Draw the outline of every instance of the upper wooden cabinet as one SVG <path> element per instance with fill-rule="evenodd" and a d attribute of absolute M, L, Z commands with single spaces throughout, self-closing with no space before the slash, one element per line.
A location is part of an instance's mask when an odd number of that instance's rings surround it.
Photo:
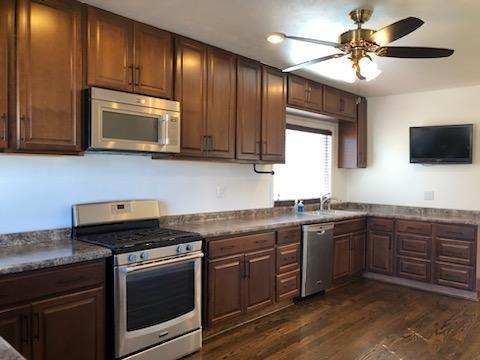
<path fill-rule="evenodd" d="M 81 150 L 81 116 L 82 56 L 81 4 L 75 1 L 63 0 L 18 0 L 17 27 L 17 95 L 18 112 L 16 124 L 17 149 L 23 150 L 42 151 L 75 152 Z"/>
<path fill-rule="evenodd" d="M 9 105 L 9 93 L 8 89 L 9 83 L 9 67 L 11 56 L 13 34 L 12 27 L 13 22 L 14 0 L 5 0 L 0 2 L 0 149 L 7 148 L 8 146 L 8 129 L 9 113 L 8 109 Z"/>
<path fill-rule="evenodd" d="M 279 70 L 267 66 L 263 66 L 262 81 L 262 134 L 261 159 L 268 161 L 281 163 L 285 162 L 285 142 L 286 120 L 286 76 Z"/>
<path fill-rule="evenodd" d="M 239 57 L 237 61 L 237 111 L 236 122 L 237 126 L 236 139 L 236 158 L 242 160 L 260 160 L 260 156 L 262 113 L 262 66 L 260 63 L 247 59 Z"/>
<path fill-rule="evenodd" d="M 323 85 L 317 83 L 294 75 L 288 75 L 288 105 L 305 110 L 310 111 L 321 112 L 323 109 Z"/>
<path fill-rule="evenodd" d="M 357 110 L 356 122 L 341 120 L 339 121 L 338 134 L 338 168 L 367 168 L 367 100 L 364 98 L 359 98 L 359 102 L 356 106 Z"/>
<path fill-rule="evenodd" d="M 90 85 L 166 98 L 172 98 L 173 59 L 171 34 L 166 32 L 96 8 L 88 7 L 88 84 Z"/>
<path fill-rule="evenodd" d="M 324 112 L 341 119 L 353 121 L 356 119 L 357 109 L 356 103 L 357 105 L 358 96 L 348 93 L 342 91 L 331 87 L 325 86 L 324 89 L 324 94 L 323 110 Z"/>
<path fill-rule="evenodd" d="M 207 108 L 206 127 L 205 134 L 207 138 L 207 157 L 234 159 L 235 153 L 236 84 L 236 58 L 233 54 L 217 49 L 209 47 L 207 53 Z"/>
<path fill-rule="evenodd" d="M 236 75 L 236 58 L 233 54 L 217 49 L 209 47 L 201 43 L 189 39 L 178 37 L 176 41 L 175 92 L 175 99 L 181 103 L 182 120 L 181 141 L 181 155 L 189 157 L 201 157 L 233 159 L 235 155 Z"/>
<path fill-rule="evenodd" d="M 175 99 L 181 103 L 181 116 L 182 120 L 181 133 L 181 154 L 189 156 L 202 156 L 206 147 L 205 126 L 206 116 L 207 76 L 207 46 L 197 42 L 184 38 L 176 38 L 175 46 L 176 50 L 175 83 Z"/>

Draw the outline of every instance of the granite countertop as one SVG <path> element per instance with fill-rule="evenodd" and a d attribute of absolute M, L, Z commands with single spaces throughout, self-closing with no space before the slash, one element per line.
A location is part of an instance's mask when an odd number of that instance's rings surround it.
<path fill-rule="evenodd" d="M 368 216 L 372 217 L 376 217 L 398 219 L 402 220 L 425 221 L 435 223 L 457 224 L 460 225 L 473 225 L 477 226 L 480 225 L 480 221 L 472 218 L 449 216 L 436 216 L 428 215 L 406 214 L 400 213 L 378 212 L 372 212 L 368 211 Z"/>
<path fill-rule="evenodd" d="M 0 359 L 3 360 L 25 360 L 25 358 L 20 354 L 6 341 L 0 335 Z"/>
<path fill-rule="evenodd" d="M 169 228 L 194 232 L 198 233 L 206 238 L 225 236 L 257 231 L 267 230 L 271 230 L 283 227 L 307 224 L 331 222 L 363 217 L 367 215 L 367 212 L 357 211 L 332 210 L 323 212 L 306 212 L 299 214 L 286 214 L 270 216 L 237 218 L 224 220 L 214 220 L 182 223 L 173 225 L 164 225 Z"/>
<path fill-rule="evenodd" d="M 24 243 L 18 242 L 11 245 L 0 246 L 0 275 L 21 272 L 86 261 L 103 258 L 111 256 L 111 251 L 108 249 L 68 238 L 62 239 L 48 240 L 29 243 Z"/>

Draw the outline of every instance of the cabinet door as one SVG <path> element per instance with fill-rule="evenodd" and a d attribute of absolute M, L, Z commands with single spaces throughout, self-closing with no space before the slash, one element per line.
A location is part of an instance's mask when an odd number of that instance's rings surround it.
<path fill-rule="evenodd" d="M 90 6 L 88 9 L 88 84 L 91 86 L 96 86 L 125 91 L 133 91 L 133 21 L 128 19 Z"/>
<path fill-rule="evenodd" d="M 172 45 L 171 33 L 139 23 L 134 23 L 134 47 L 135 77 L 134 92 L 152 96 L 172 99 L 173 62 Z"/>
<path fill-rule="evenodd" d="M 352 253 L 351 256 L 351 274 L 357 274 L 362 273 L 365 269 L 365 253 L 366 233 L 358 233 L 352 235 L 351 240 L 352 241 L 351 246 Z"/>
<path fill-rule="evenodd" d="M 288 75 L 288 105 L 293 105 L 291 106 L 303 108 L 307 107 L 308 87 L 308 83 L 306 79 L 293 75 Z"/>
<path fill-rule="evenodd" d="M 286 119 L 286 76 L 279 70 L 264 66 L 263 68 L 262 115 L 262 160 L 281 163 L 285 162 L 285 141 Z"/>
<path fill-rule="evenodd" d="M 356 105 L 357 97 L 351 94 L 346 93 L 334 88 L 326 87 L 324 89 L 324 111 L 338 116 L 339 118 L 352 121 L 356 119 Z"/>
<path fill-rule="evenodd" d="M 242 314 L 243 304 L 242 300 L 243 288 L 244 262 L 244 254 L 216 260 L 212 260 L 208 262 L 208 284 L 207 315 L 208 325 L 213 325 L 220 321 L 234 318 Z"/>
<path fill-rule="evenodd" d="M 207 116 L 206 129 L 208 157 L 223 158 L 233 159 L 235 156 L 235 142 L 236 88 L 236 60 L 235 55 L 218 49 L 208 48 L 207 90 Z"/>
<path fill-rule="evenodd" d="M 103 289 L 99 288 L 61 296 L 33 303 L 32 308 L 33 317 L 32 322 L 33 349 L 35 360 L 47 359 L 51 360 L 60 359 L 78 360 L 91 359 L 104 359 L 104 322 L 104 296 Z"/>
<path fill-rule="evenodd" d="M 75 1 L 45 0 L 19 0 L 18 5 L 18 23 L 17 50 L 19 119 L 17 125 L 19 137 L 19 148 L 42 151 L 61 151 L 72 152 L 81 150 L 81 113 L 82 55 L 81 4 Z"/>
<path fill-rule="evenodd" d="M 361 98 L 357 106 L 357 168 L 367 168 L 367 98 Z"/>
<path fill-rule="evenodd" d="M 351 253 L 350 234 L 334 237 L 333 242 L 333 265 L 332 278 L 334 281 L 350 275 L 351 273 Z"/>
<path fill-rule="evenodd" d="M 30 359 L 31 348 L 29 328 L 30 330 L 30 305 L 25 306 L 1 310 L 0 311 L 0 337 L 3 337 L 8 343 L 25 357 Z"/>
<path fill-rule="evenodd" d="M 262 68 L 260 63 L 242 58 L 238 58 L 237 63 L 237 113 L 236 158 L 243 160 L 260 160 L 261 131 L 261 84 Z"/>
<path fill-rule="evenodd" d="M 207 47 L 200 43 L 184 38 L 176 38 L 175 96 L 175 100 L 180 101 L 181 105 L 181 154 L 189 156 L 204 156 L 204 150 L 206 146 L 205 129 L 206 120 L 207 68 Z"/>
<path fill-rule="evenodd" d="M 9 94 L 8 90 L 9 80 L 9 63 L 11 56 L 11 41 L 12 37 L 13 11 L 14 5 L 13 0 L 5 0 L 0 2 L 0 149 L 7 148 L 8 146 L 8 121 L 9 117 L 8 106 Z"/>
<path fill-rule="evenodd" d="M 314 111 L 322 111 L 323 109 L 323 85 L 320 84 L 315 82 L 309 81 L 308 82 L 307 105 L 308 108 Z"/>
<path fill-rule="evenodd" d="M 386 233 L 376 232 L 370 231 L 368 237 L 368 267 L 369 271 L 391 275 L 393 270 L 392 265 L 392 233 Z"/>
<path fill-rule="evenodd" d="M 245 311 L 248 312 L 270 305 L 274 303 L 275 295 L 275 249 L 270 249 L 246 254 L 245 257 L 245 279 Z"/>

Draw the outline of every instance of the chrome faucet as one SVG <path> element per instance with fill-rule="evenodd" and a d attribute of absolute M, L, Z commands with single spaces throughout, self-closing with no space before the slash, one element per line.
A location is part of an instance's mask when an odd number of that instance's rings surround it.
<path fill-rule="evenodd" d="M 332 201 L 331 193 L 326 193 L 320 197 L 320 210 L 324 210 L 330 209 L 331 199 Z M 327 209 L 325 207 L 326 204 L 328 206 Z"/>

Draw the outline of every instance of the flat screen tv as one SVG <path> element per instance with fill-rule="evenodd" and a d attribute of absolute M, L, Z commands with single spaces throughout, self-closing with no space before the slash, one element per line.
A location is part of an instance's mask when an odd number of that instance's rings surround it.
<path fill-rule="evenodd" d="M 456 164 L 472 164 L 472 148 L 473 124 L 467 124 L 465 125 L 433 126 L 421 127 L 410 127 L 410 163 L 416 163 L 435 164 L 439 163 Z"/>

